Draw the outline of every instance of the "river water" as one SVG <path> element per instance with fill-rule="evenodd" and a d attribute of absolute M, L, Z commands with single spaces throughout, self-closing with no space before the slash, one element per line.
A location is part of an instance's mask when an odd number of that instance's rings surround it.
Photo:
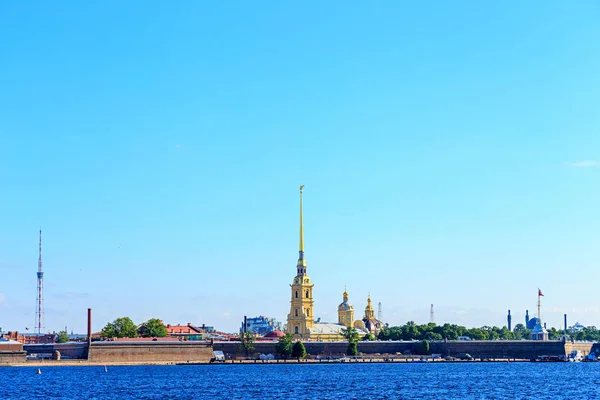
<path fill-rule="evenodd" d="M 573 399 L 600 398 L 600 363 L 445 363 L 427 364 L 410 363 L 406 364 L 386 364 L 230 365 L 154 366 L 108 366 L 106 373 L 103 366 L 67 367 L 41 367 L 42 374 L 36 374 L 37 368 L 27 367 L 0 367 L 0 399 L 200 399 L 209 398 L 244 399 L 250 398 L 273 399 L 278 398 L 299 399 L 528 399 L 532 398 Z"/>

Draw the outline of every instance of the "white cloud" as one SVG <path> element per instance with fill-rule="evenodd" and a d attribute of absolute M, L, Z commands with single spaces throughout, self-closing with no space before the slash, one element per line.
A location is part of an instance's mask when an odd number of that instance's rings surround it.
<path fill-rule="evenodd" d="M 582 161 L 572 162 L 567 163 L 568 166 L 575 167 L 579 167 L 584 168 L 588 167 L 596 168 L 600 167 L 600 162 L 592 160 L 586 160 Z"/>

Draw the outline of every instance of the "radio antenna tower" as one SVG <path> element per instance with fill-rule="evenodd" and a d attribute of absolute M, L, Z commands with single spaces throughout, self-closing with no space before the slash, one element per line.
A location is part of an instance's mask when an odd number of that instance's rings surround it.
<path fill-rule="evenodd" d="M 380 302 L 378 302 L 378 320 L 381 321 L 382 321 L 382 303 Z"/>
<path fill-rule="evenodd" d="M 435 305 L 431 304 L 430 309 L 430 322 L 433 323 L 434 321 L 434 306 Z"/>
<path fill-rule="evenodd" d="M 42 259 L 42 231 L 40 227 L 39 236 L 39 257 L 38 261 L 37 284 L 37 301 L 35 321 L 35 332 L 41 335 L 44 330 L 44 324 L 43 301 L 43 282 Z"/>

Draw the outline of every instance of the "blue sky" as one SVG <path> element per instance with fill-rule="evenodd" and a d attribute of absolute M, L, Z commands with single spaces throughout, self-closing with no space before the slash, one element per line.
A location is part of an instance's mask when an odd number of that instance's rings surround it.
<path fill-rule="evenodd" d="M 309 272 L 315 284 L 315 314 L 333 322 L 345 284 L 359 316 L 370 292 L 375 303 L 382 302 L 384 320 L 393 325 L 408 321 L 428 322 L 430 303 L 435 305 L 437 320 L 476 326 L 504 324 L 507 308 L 520 323 L 527 308 L 534 314 L 538 286 L 544 291 L 544 320 L 558 327 L 565 311 L 572 322 L 600 326 L 597 295 L 600 203 L 600 51 L 600 7 L 596 1 L 477 2 L 259 2 L 190 2 L 3 3 L 0 9 L 0 155 L 0 328 L 21 331 L 34 325 L 38 228 L 44 228 L 46 329 L 84 331 L 86 308 L 94 308 L 94 330 L 119 316 L 131 316 L 137 323 L 156 316 L 168 323 L 204 323 L 235 332 L 244 316 L 267 315 L 284 320 L 289 310 L 289 285 L 295 273 L 298 237 L 298 185 L 305 184 L 305 241 Z"/>

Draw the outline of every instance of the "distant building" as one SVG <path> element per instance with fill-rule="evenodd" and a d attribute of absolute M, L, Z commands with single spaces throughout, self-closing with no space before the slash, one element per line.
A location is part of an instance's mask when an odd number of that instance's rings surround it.
<path fill-rule="evenodd" d="M 208 327 L 204 325 L 200 327 L 188 323 L 187 325 L 166 325 L 167 331 L 168 336 L 174 338 L 178 338 L 182 340 L 202 340 L 206 334 L 214 331 L 214 327 Z"/>
<path fill-rule="evenodd" d="M 267 334 L 276 330 L 281 331 L 282 329 L 282 324 L 278 321 L 273 318 L 269 318 L 265 316 L 260 316 L 252 318 L 246 318 L 246 327 L 247 331 L 257 335 L 263 336 Z M 241 323 L 240 333 L 244 331 L 244 322 Z"/>
<path fill-rule="evenodd" d="M 2 334 L 1 338 L 18 342 L 24 344 L 45 344 L 54 343 L 56 338 L 56 333 L 48 334 L 39 334 L 33 333 L 21 334 L 16 331 L 10 331 Z"/>
<path fill-rule="evenodd" d="M 548 333 L 545 327 L 540 323 L 539 323 L 535 325 L 531 331 L 531 340 L 537 340 L 544 341 L 548 340 Z"/>
<path fill-rule="evenodd" d="M 582 325 L 578 322 L 575 323 L 575 324 L 570 327 L 569 326 L 569 331 L 576 332 L 577 332 L 581 331 L 585 329 L 585 326 Z"/>

